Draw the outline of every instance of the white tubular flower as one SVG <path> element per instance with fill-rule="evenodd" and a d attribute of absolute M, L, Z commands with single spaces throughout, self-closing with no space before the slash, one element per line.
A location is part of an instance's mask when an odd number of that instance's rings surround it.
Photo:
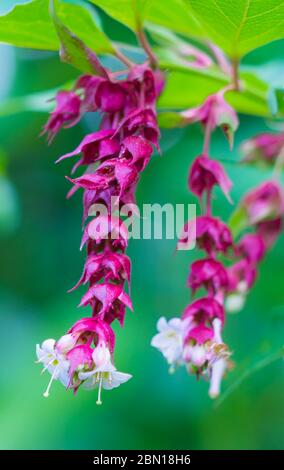
<path fill-rule="evenodd" d="M 219 318 L 215 318 L 212 323 L 213 325 L 214 337 L 214 341 L 217 343 L 223 343 L 221 334 L 222 330 L 222 323 L 220 319 Z"/>
<path fill-rule="evenodd" d="M 48 339 L 43 342 L 41 346 L 38 343 L 36 346 L 36 352 L 38 360 L 37 362 L 42 363 L 44 366 L 42 373 L 48 370 L 51 375 L 51 378 L 48 385 L 46 390 L 43 395 L 44 397 L 48 397 L 49 393 L 53 380 L 59 380 L 66 388 L 69 383 L 69 377 L 68 373 L 70 364 L 65 355 L 57 351 L 56 347 L 56 343 L 54 339 Z"/>
<path fill-rule="evenodd" d="M 177 318 L 172 318 L 167 323 L 165 317 L 161 317 L 157 324 L 157 328 L 159 332 L 152 338 L 151 345 L 161 351 L 161 352 L 167 360 L 170 365 L 177 364 L 182 361 L 183 339 L 183 323 L 181 319 Z"/>
<path fill-rule="evenodd" d="M 224 358 L 220 358 L 222 359 L 217 360 L 212 366 L 210 382 L 209 395 L 211 398 L 215 398 L 219 396 L 220 392 L 221 382 L 227 368 L 227 360 Z"/>
<path fill-rule="evenodd" d="M 222 323 L 220 319 L 215 318 L 213 321 L 213 325 L 214 335 L 213 341 L 210 342 L 208 346 L 207 358 L 210 371 L 215 362 L 218 362 L 221 358 L 226 360 L 230 357 L 231 353 L 226 344 L 223 342 L 221 334 L 222 328 Z"/>
<path fill-rule="evenodd" d="M 93 360 L 97 365 L 92 371 L 86 372 L 79 372 L 79 379 L 84 381 L 83 388 L 89 390 L 98 387 L 98 398 L 96 403 L 100 405 L 102 404 L 101 397 L 101 392 L 102 388 L 106 390 L 110 390 L 118 387 L 123 383 L 127 382 L 133 376 L 126 373 L 119 372 L 111 362 L 111 357 L 110 353 L 108 349 L 105 345 L 98 345 L 95 349 L 93 355 Z"/>
<path fill-rule="evenodd" d="M 93 352 L 92 357 L 96 368 L 100 367 L 100 368 L 106 365 L 107 367 L 111 360 L 111 355 L 109 349 L 106 345 L 106 344 L 102 342 L 97 345 Z"/>

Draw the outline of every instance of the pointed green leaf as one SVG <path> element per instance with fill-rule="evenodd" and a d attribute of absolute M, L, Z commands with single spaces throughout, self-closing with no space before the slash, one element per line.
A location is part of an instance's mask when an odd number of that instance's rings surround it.
<path fill-rule="evenodd" d="M 151 0 L 145 10 L 144 19 L 158 25 L 166 27 L 173 31 L 183 34 L 190 37 L 196 37 L 203 36 L 204 32 L 199 23 L 188 8 L 184 0 Z"/>
<path fill-rule="evenodd" d="M 22 47 L 45 50 L 58 50 L 60 44 L 52 21 L 49 14 L 49 0 L 34 0 L 34 1 L 16 6 L 9 12 L 6 15 L 0 16 L 0 42 L 7 43 L 18 47 Z M 97 53 L 113 53 L 113 46 L 104 33 L 100 30 L 95 21 L 94 17 L 88 8 L 60 1 L 62 2 L 58 2 L 57 11 L 58 17 L 66 27 L 80 39 L 85 42 L 86 46 Z"/>
<path fill-rule="evenodd" d="M 238 59 L 250 51 L 270 42 L 284 37 L 284 2 L 281 0 L 240 0 L 236 1 L 220 0 L 185 0 L 189 10 L 200 23 L 206 35 L 232 57 Z"/>
<path fill-rule="evenodd" d="M 81 6 L 63 2 L 63 1 L 56 0 L 56 9 L 57 15 L 61 22 L 74 34 L 85 43 L 88 48 L 98 54 L 111 54 L 114 52 L 114 48 L 111 42 L 105 34 L 100 28 L 96 22 L 94 16 L 89 9 Z"/>
<path fill-rule="evenodd" d="M 95 74 L 107 77 L 107 73 L 100 63 L 96 55 L 88 48 L 84 42 L 80 39 L 62 23 L 57 14 L 58 1 L 50 0 L 50 14 L 60 41 L 60 54 L 61 60 L 74 66 L 83 72 L 88 73 Z"/>
<path fill-rule="evenodd" d="M 20 47 L 24 47 L 38 49 L 53 50 L 57 50 L 59 46 L 57 36 L 49 16 L 48 5 L 48 0 L 36 0 L 26 4 L 17 5 L 9 12 L 7 14 L 0 17 L 0 42 L 9 44 Z"/>
<path fill-rule="evenodd" d="M 180 33 L 191 36 L 198 36 L 203 33 L 197 21 L 189 11 L 183 0 L 119 0 L 89 0 L 104 10 L 109 16 L 122 23 L 134 31 L 136 31 L 146 20 L 162 26 L 168 27 L 173 30 Z"/>
<path fill-rule="evenodd" d="M 139 27 L 143 21 L 144 17 L 144 11 L 147 4 L 150 0 L 90 0 L 93 3 L 98 6 L 103 10 L 110 16 L 116 20 L 122 23 L 134 31 L 136 31 Z"/>

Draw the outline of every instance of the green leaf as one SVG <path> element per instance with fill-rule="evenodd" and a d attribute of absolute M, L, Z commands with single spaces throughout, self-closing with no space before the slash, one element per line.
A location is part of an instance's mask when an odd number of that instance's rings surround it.
<path fill-rule="evenodd" d="M 58 50 L 60 45 L 53 23 L 50 17 L 48 9 L 49 5 L 49 0 L 35 0 L 28 3 L 15 6 L 14 9 L 7 14 L 0 17 L 0 42 L 7 43 L 19 47 L 47 50 Z M 96 23 L 92 14 L 88 9 L 81 6 L 62 2 L 58 3 L 57 10 L 57 14 L 62 23 L 80 39 L 85 42 L 86 46 L 97 53 L 113 53 L 113 46 L 106 36 L 99 28 Z"/>
<path fill-rule="evenodd" d="M 248 218 L 247 213 L 244 207 L 242 206 L 238 206 L 234 211 L 231 216 L 228 223 L 229 227 L 230 228 L 234 238 L 237 238 L 240 233 L 247 227 L 248 223 Z"/>
<path fill-rule="evenodd" d="M 158 121 L 159 127 L 166 129 L 176 128 L 180 127 L 184 127 L 185 123 L 183 118 L 180 113 L 173 111 L 165 111 L 163 112 L 159 112 L 158 117 Z"/>
<path fill-rule="evenodd" d="M 89 0 L 93 3 L 98 6 L 103 10 L 110 16 L 116 20 L 122 23 L 134 31 L 138 29 L 143 21 L 144 15 L 144 10 L 147 4 L 151 0 Z"/>
<path fill-rule="evenodd" d="M 49 16 L 48 7 L 48 0 L 37 0 L 30 3 L 15 6 L 12 11 L 0 17 L 0 41 L 6 43 L 16 46 L 21 47 L 50 50 L 58 50 L 59 43 L 56 34 Z"/>
<path fill-rule="evenodd" d="M 136 31 L 146 20 L 162 26 L 168 27 L 173 30 L 180 33 L 191 36 L 198 36 L 202 34 L 201 28 L 193 16 L 189 11 L 183 0 L 119 0 L 89 0 L 104 10 L 109 16 L 122 23 L 134 31 Z"/>
<path fill-rule="evenodd" d="M 222 0 L 185 0 L 189 10 L 199 22 L 208 37 L 232 57 L 238 59 L 250 51 L 270 42 L 284 37 L 284 2 L 280 0 L 240 0 L 236 1 Z"/>
<path fill-rule="evenodd" d="M 186 67 L 183 65 L 173 64 L 165 61 L 161 61 L 162 68 L 169 71 L 166 78 L 166 86 L 164 91 L 158 102 L 159 109 L 164 111 L 190 108 L 201 104 L 207 96 L 216 92 L 225 86 L 229 84 L 230 81 L 228 77 L 220 72 L 217 68 L 197 69 Z M 238 112 L 251 115 L 266 117 L 270 116 L 270 112 L 267 101 L 268 85 L 256 77 L 252 73 L 242 72 L 241 79 L 243 88 L 241 92 L 226 92 L 226 99 L 234 108 Z"/>
<path fill-rule="evenodd" d="M 153 0 L 149 2 L 144 15 L 144 19 L 158 25 L 166 27 L 173 31 L 183 34 L 190 37 L 195 36 L 203 36 L 203 32 L 199 23 L 189 10 L 184 0 Z"/>
<path fill-rule="evenodd" d="M 165 47 L 177 47 L 182 46 L 186 44 L 187 45 L 188 43 L 169 29 L 159 25 L 153 23 L 148 21 L 146 21 L 144 26 L 150 34 L 150 35 L 154 40 L 156 42 L 161 46 L 164 48 Z"/>
<path fill-rule="evenodd" d="M 93 51 L 98 54 L 112 54 L 114 51 L 114 47 L 104 32 L 100 29 L 95 20 L 95 17 L 89 9 L 81 6 L 63 2 L 56 0 L 56 10 L 58 17 L 65 26 L 80 39 Z"/>
<path fill-rule="evenodd" d="M 55 26 L 57 34 L 59 38 L 61 46 L 60 47 L 60 54 L 61 60 L 74 66 L 83 72 L 88 73 L 95 74 L 107 77 L 107 73 L 100 63 L 95 54 L 88 48 L 84 42 L 80 39 L 62 23 L 57 14 L 57 9 L 58 1 L 50 0 L 50 14 Z"/>

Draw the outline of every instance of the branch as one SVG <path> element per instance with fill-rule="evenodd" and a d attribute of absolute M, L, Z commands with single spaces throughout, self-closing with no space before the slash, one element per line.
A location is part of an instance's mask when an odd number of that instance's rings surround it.
<path fill-rule="evenodd" d="M 150 61 L 150 64 L 155 68 L 158 64 L 158 60 L 154 53 L 153 52 L 151 47 L 149 43 L 146 35 L 141 27 L 140 26 L 137 30 L 137 37 L 140 43 L 147 55 Z"/>
<path fill-rule="evenodd" d="M 115 48 L 115 52 L 114 52 L 117 59 L 119 60 L 125 65 L 129 68 L 132 68 L 135 64 L 122 53 L 119 49 Z"/>
<path fill-rule="evenodd" d="M 240 91 L 239 74 L 239 60 L 237 59 L 233 59 L 232 62 L 232 84 L 235 91 Z"/>

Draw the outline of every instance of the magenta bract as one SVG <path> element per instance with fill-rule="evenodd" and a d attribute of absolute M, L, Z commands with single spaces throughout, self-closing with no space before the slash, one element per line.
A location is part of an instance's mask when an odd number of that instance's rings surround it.
<path fill-rule="evenodd" d="M 211 191 L 214 185 L 218 185 L 220 187 L 227 198 L 230 199 L 229 194 L 232 184 L 225 172 L 222 165 L 218 162 L 208 158 L 207 156 L 202 155 L 197 157 L 191 166 L 188 183 L 189 184 L 189 188 L 194 194 L 200 198 L 202 197 L 205 191 Z"/>
<path fill-rule="evenodd" d="M 264 241 L 262 237 L 258 234 L 249 233 L 249 234 L 244 235 L 235 248 L 235 251 L 238 256 L 242 256 L 246 258 L 249 262 L 254 263 L 258 263 L 263 257 L 265 253 L 265 249 L 266 249 Z"/>
<path fill-rule="evenodd" d="M 205 324 L 207 320 L 211 321 L 215 318 L 219 318 L 223 324 L 225 316 L 224 308 L 218 301 L 213 298 L 208 297 L 204 297 L 196 300 L 186 307 L 183 313 L 182 318 L 184 319 L 191 318 L 194 320 Z"/>
<path fill-rule="evenodd" d="M 198 216 L 195 221 L 189 221 L 184 227 L 182 236 L 178 243 L 178 247 L 191 246 L 194 241 L 194 236 L 196 236 L 197 245 L 200 249 L 204 249 L 208 255 L 212 255 L 215 252 L 222 252 L 224 253 L 232 246 L 233 242 L 231 233 L 228 227 L 220 219 L 209 216 Z M 194 224 L 196 224 L 196 230 L 194 230 Z"/>
<path fill-rule="evenodd" d="M 256 279 L 257 271 L 255 265 L 250 262 L 246 259 L 242 259 L 228 268 L 227 270 L 229 283 L 228 284 L 228 291 L 232 292 L 236 291 L 245 292 L 252 287 Z"/>
<path fill-rule="evenodd" d="M 281 186 L 275 181 L 267 181 L 248 193 L 244 198 L 242 204 L 247 214 L 250 224 L 255 224 L 257 223 L 275 219 L 284 215 L 284 195 Z"/>
<path fill-rule="evenodd" d="M 69 127 L 75 125 L 79 121 L 80 117 L 80 106 L 81 102 L 79 97 L 74 92 L 70 91 L 59 91 L 56 96 L 56 107 L 45 126 L 43 131 L 47 133 L 48 141 L 51 142 L 54 137 L 62 127 Z"/>
<path fill-rule="evenodd" d="M 207 289 L 210 294 L 214 294 L 220 289 L 226 289 L 228 285 L 228 276 L 226 270 L 220 262 L 211 258 L 199 260 L 192 263 L 190 272 L 188 280 L 188 285 L 192 290 L 194 292 L 199 288 L 203 286 Z"/>

